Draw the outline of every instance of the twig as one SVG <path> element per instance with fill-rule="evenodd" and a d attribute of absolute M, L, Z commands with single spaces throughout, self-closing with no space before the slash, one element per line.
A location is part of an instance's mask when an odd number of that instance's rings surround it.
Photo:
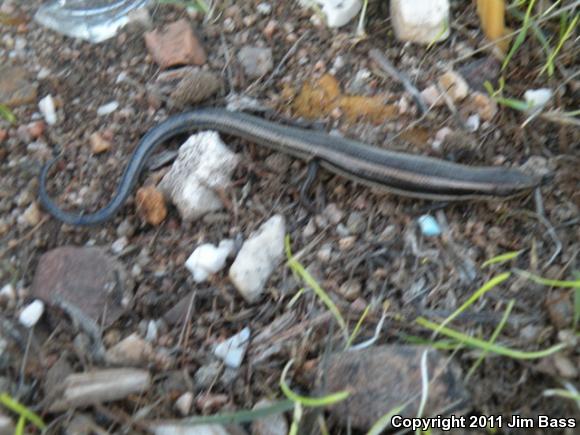
<path fill-rule="evenodd" d="M 427 113 L 428 109 L 418 89 L 413 85 L 408 77 L 402 72 L 398 71 L 383 53 L 377 49 L 371 49 L 369 52 L 369 56 L 387 73 L 392 77 L 402 83 L 406 91 L 411 95 L 421 114 Z"/>
<path fill-rule="evenodd" d="M 280 72 L 290 56 L 291 56 L 296 52 L 299 45 L 305 38 L 309 33 L 308 29 L 296 40 L 292 46 L 286 53 L 273 71 L 270 75 L 264 82 L 260 88 L 264 88 L 268 86 L 271 82 Z"/>

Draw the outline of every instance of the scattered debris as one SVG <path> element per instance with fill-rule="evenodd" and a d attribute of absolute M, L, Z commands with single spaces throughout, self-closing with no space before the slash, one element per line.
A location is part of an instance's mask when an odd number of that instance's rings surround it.
<path fill-rule="evenodd" d="M 385 95 L 364 96 L 356 95 L 342 95 L 338 81 L 334 77 L 326 73 L 314 83 L 305 82 L 298 95 L 292 97 L 292 106 L 298 115 L 310 119 L 318 119 L 322 116 L 338 116 L 343 115 L 349 120 L 353 122 L 365 119 L 376 124 L 380 124 L 397 116 L 398 110 L 396 104 L 384 104 L 390 98 Z"/>
<path fill-rule="evenodd" d="M 29 104 L 36 102 L 37 96 L 37 84 L 29 81 L 29 75 L 26 69 L 21 67 L 1 66 L 0 69 L 0 104 L 10 107 L 14 107 Z"/>
<path fill-rule="evenodd" d="M 120 368 L 118 369 L 108 369 L 91 371 L 83 373 L 69 375 L 64 381 L 62 387 L 62 395 L 50 403 L 48 407 L 48 412 L 60 412 L 93 404 L 120 400 L 132 394 L 138 394 L 147 391 L 151 385 L 151 377 L 148 371 L 128 368 Z"/>
<path fill-rule="evenodd" d="M 398 407 L 404 407 L 398 414 L 406 417 L 416 417 L 420 408 L 424 417 L 452 413 L 460 415 L 467 403 L 468 397 L 462 383 L 462 377 L 459 367 L 445 356 L 427 346 L 385 345 L 331 355 L 319 368 L 325 372 L 326 385 L 325 392 L 350 391 L 348 398 L 331 407 L 330 412 L 338 420 L 344 424 L 351 424 L 355 428 L 367 430 L 380 418 Z M 423 381 L 428 381 L 428 395 L 422 409 L 421 406 Z M 424 374 L 428 375 L 426 379 L 422 379 Z"/>
<path fill-rule="evenodd" d="M 160 225 L 165 219 L 168 213 L 163 193 L 154 186 L 150 185 L 139 188 L 136 193 L 135 198 L 136 210 L 142 221 L 154 226 Z"/>
<path fill-rule="evenodd" d="M 263 289 L 270 275 L 283 257 L 285 229 L 285 218 L 280 215 L 275 215 L 263 224 L 256 233 L 251 235 L 244 243 L 229 271 L 229 277 L 237 289 L 248 303 L 256 302 L 260 298 Z"/>
<path fill-rule="evenodd" d="M 250 338 L 250 330 L 247 326 L 237 334 L 231 337 L 214 347 L 214 353 L 217 357 L 223 360 L 226 366 L 233 368 L 238 368 L 241 364 L 248 346 Z"/>
<path fill-rule="evenodd" d="M 237 57 L 244 70 L 249 79 L 255 79 L 263 76 L 273 69 L 273 65 L 272 50 L 269 48 L 265 48 L 249 46 L 244 46 L 239 51 Z"/>
<path fill-rule="evenodd" d="M 185 267 L 191 272 L 196 282 L 204 282 L 210 275 L 215 273 L 223 268 L 227 258 L 232 252 L 234 248 L 234 242 L 228 239 L 220 242 L 218 247 L 212 244 L 203 244 L 197 247 L 189 257 L 185 263 Z"/>
<path fill-rule="evenodd" d="M 39 109 L 46 121 L 50 125 L 55 125 L 58 120 L 53 97 L 50 94 L 40 100 L 38 104 Z"/>
<path fill-rule="evenodd" d="M 26 327 L 29 328 L 33 327 L 39 320 L 44 312 L 45 305 L 42 301 L 37 299 L 25 307 L 23 309 L 20 313 L 18 318 L 20 323 L 21 324 Z"/>
<path fill-rule="evenodd" d="M 239 157 L 225 146 L 216 132 L 202 132 L 192 136 L 180 147 L 178 157 L 167 174 L 163 178 L 158 187 L 163 193 L 171 198 L 184 220 L 195 220 L 208 212 L 221 209 L 223 205 L 221 199 L 215 192 L 223 190 L 229 185 L 231 174 L 239 161 Z"/>
<path fill-rule="evenodd" d="M 155 61 L 163 70 L 173 66 L 196 64 L 197 65 L 202 65 L 206 63 L 207 57 L 204 49 L 199 40 L 193 33 L 190 23 L 183 18 L 166 26 L 162 32 L 158 29 L 145 33 L 145 42 L 148 50 Z"/>
<path fill-rule="evenodd" d="M 63 246 L 47 252 L 41 256 L 34 276 L 30 295 L 49 303 L 54 303 L 63 300 L 75 306 L 95 322 L 105 327 L 111 324 L 124 312 L 124 308 L 121 304 L 125 296 L 125 292 L 129 292 L 132 288 L 122 264 L 107 254 L 103 249 L 95 247 L 81 247 Z"/>
<path fill-rule="evenodd" d="M 154 351 L 152 345 L 134 333 L 128 336 L 106 351 L 105 359 L 108 364 L 120 366 L 144 366 L 153 361 L 154 359 Z"/>
<path fill-rule="evenodd" d="M 396 37 L 400 40 L 425 44 L 429 44 L 446 39 L 449 35 L 449 4 L 448 0 L 392 0 L 390 6 L 392 24 Z"/>
<path fill-rule="evenodd" d="M 23 213 L 21 217 L 23 222 L 24 222 L 29 226 L 33 227 L 37 225 L 41 220 L 42 214 L 38 205 L 36 201 L 32 201 Z"/>

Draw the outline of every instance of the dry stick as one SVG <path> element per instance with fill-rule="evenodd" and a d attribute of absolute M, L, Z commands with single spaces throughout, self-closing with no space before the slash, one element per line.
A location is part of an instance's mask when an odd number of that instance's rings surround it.
<path fill-rule="evenodd" d="M 423 115 L 427 113 L 428 109 L 419 91 L 411 82 L 407 75 L 397 70 L 384 54 L 379 49 L 371 49 L 369 52 L 369 56 L 386 72 L 392 77 L 402 83 L 406 91 L 411 95 L 421 114 Z"/>
<path fill-rule="evenodd" d="M 511 38 L 519 33 L 522 29 L 518 29 L 512 32 L 494 40 L 473 51 L 466 55 L 454 60 L 452 64 L 460 63 L 462 61 L 472 57 L 477 54 L 490 48 L 494 47 L 497 43 L 507 39 Z M 540 24 L 558 16 L 563 12 L 573 9 L 580 5 L 580 0 L 579 0 L 554 12 L 551 14 L 536 21 L 536 24 Z"/>

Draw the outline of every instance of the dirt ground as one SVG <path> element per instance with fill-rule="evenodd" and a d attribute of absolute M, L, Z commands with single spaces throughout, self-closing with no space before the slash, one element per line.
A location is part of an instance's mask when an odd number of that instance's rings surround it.
<path fill-rule="evenodd" d="M 145 225 L 136 214 L 132 197 L 113 220 L 97 227 L 79 228 L 66 226 L 44 213 L 33 227 L 21 217 L 36 198 L 40 168 L 55 153 L 62 153 L 65 162 L 52 171 L 50 190 L 61 205 L 95 210 L 109 201 L 129 155 L 143 134 L 176 110 L 154 99 L 148 89 L 160 72 L 147 52 L 142 29 L 127 29 L 104 43 L 92 44 L 63 36 L 39 26 L 31 18 L 41 1 L 30 1 L 16 7 L 25 24 L 0 26 L 0 65 L 22 65 L 38 85 L 38 100 L 49 93 L 56 99 L 61 122 L 46 128 L 38 139 L 27 138 L 19 128 L 37 119 L 37 102 L 13 108 L 17 123 L 0 122 L 8 137 L 0 142 L 0 277 L 0 287 L 12 282 L 17 291 L 16 303 L 0 302 L 1 336 L 11 347 L 10 357 L 3 357 L 0 372 L 13 397 L 44 417 L 54 433 L 63 433 L 75 412 L 45 414 L 46 374 L 63 352 L 76 373 L 94 366 L 74 343 L 79 331 L 62 311 L 52 308 L 35 330 L 36 352 L 25 354 L 27 333 L 17 322 L 18 313 L 30 300 L 30 289 L 40 255 L 56 247 L 94 245 L 108 248 L 125 233 L 129 243 L 117 257 L 134 279 L 131 307 L 102 334 L 113 343 L 134 332 L 143 335 L 150 320 L 162 318 L 174 305 L 195 292 L 195 309 L 189 324 L 165 325 L 153 346 L 173 349 L 178 342 L 183 345 L 166 368 L 149 364 L 154 384 L 144 394 L 82 410 L 96 423 L 111 433 L 136 433 L 144 430 L 130 418 L 137 410 L 151 405 L 147 421 L 180 417 L 173 404 L 183 391 L 168 384 L 182 375 L 190 381 L 198 369 L 212 361 L 211 344 L 248 326 L 256 335 L 283 315 L 293 315 L 288 328 L 303 324 L 302 330 L 286 340 L 277 353 L 253 365 L 246 359 L 230 384 L 215 383 L 209 390 L 210 395 L 225 395 L 224 403 L 192 414 L 249 409 L 261 398 L 282 398 L 278 382 L 283 368 L 293 357 L 292 388 L 305 394 L 316 394 L 309 368 L 329 349 L 340 345 L 341 334 L 331 321 L 315 322 L 327 310 L 311 291 L 289 305 L 301 285 L 284 264 L 277 267 L 260 302 L 250 305 L 241 298 L 223 270 L 204 283 L 197 285 L 182 264 L 198 244 L 236 237 L 244 239 L 274 214 L 284 214 L 294 252 L 301 251 L 300 261 L 331 296 L 353 329 L 366 305 L 372 307 L 360 330 L 360 339 L 372 337 L 385 303 L 389 306 L 378 344 L 408 343 L 410 336 L 428 340 L 432 333 L 415 322 L 419 315 L 439 322 L 452 313 L 486 281 L 512 267 L 552 279 L 574 280 L 580 270 L 580 131 L 577 126 L 536 118 L 522 128 L 526 114 L 500 105 L 498 114 L 474 132 L 465 132 L 446 105 L 434 108 L 423 118 L 412 108 L 391 120 L 377 124 L 333 114 L 320 117 L 323 130 L 338 129 L 343 135 L 386 148 L 451 159 L 471 165 L 523 165 L 533 156 L 552 171 L 553 177 L 541 190 L 544 212 L 539 216 L 533 194 L 510 200 L 447 204 L 436 210 L 431 202 L 386 195 L 325 172 L 318 177 L 315 216 L 299 204 L 298 195 L 306 164 L 234 138 L 224 139 L 242 157 L 226 195 L 229 207 L 191 223 L 183 222 L 174 207 L 160 226 Z M 453 2 L 450 39 L 430 47 L 398 42 L 392 32 L 386 2 L 371 2 L 364 39 L 353 38 L 354 24 L 334 31 L 311 21 L 312 12 L 299 7 L 296 2 L 273 2 L 270 15 L 256 14 L 256 1 L 220 2 L 220 14 L 208 23 L 176 6 L 156 6 L 151 13 L 154 28 L 184 18 L 191 22 L 208 55 L 205 68 L 224 78 L 225 86 L 206 106 L 224 106 L 226 94 L 234 93 L 256 98 L 282 121 L 297 118 L 287 94 L 331 71 L 344 91 L 363 95 L 388 94 L 390 104 L 398 103 L 406 93 L 400 84 L 385 76 L 369 56 L 369 49 L 378 48 L 422 90 L 451 66 L 457 69 L 489 54 L 482 36 L 473 2 Z M 575 401 L 543 395 L 544 390 L 579 384 L 580 351 L 577 345 L 544 359 L 519 360 L 498 355 L 488 356 L 467 383 L 473 415 L 580 417 Z M 524 351 L 545 349 L 579 333 L 572 326 L 573 289 L 560 289 L 538 284 L 514 274 L 447 326 L 489 340 L 510 300 L 515 300 L 513 312 L 495 342 Z M 551 106 L 569 111 L 578 109 L 578 49 L 577 30 L 556 61 L 559 66 L 552 78 L 538 73 L 546 61 L 536 40 L 529 37 L 505 70 L 505 94 L 519 99 L 527 89 L 547 87 L 556 90 Z M 271 47 L 275 68 L 298 43 L 271 81 L 247 79 L 235 55 L 244 44 Z M 424 238 L 417 227 L 417 218 L 427 212 L 445 219 L 448 227 L 443 238 Z M 334 203 L 346 223 L 360 218 L 362 229 L 346 234 L 341 226 L 324 219 L 326 205 Z M 110 131 L 113 149 L 98 155 L 92 154 L 88 139 L 93 132 Z M 479 355 L 470 348 L 462 348 L 453 355 L 466 374 Z M 436 151 L 429 143 L 443 126 L 452 129 L 455 137 Z M 484 261 L 504 252 L 523 250 L 509 263 L 482 267 Z M 96 116 L 96 108 L 115 99 L 120 107 L 109 116 Z M 330 433 L 347 433 L 347 429 L 329 416 Z M 558 21 L 544 24 L 544 32 L 558 34 Z M 354 283 L 355 295 L 340 292 L 348 280 Z M 197 398 L 209 392 L 194 385 L 190 388 Z M 370 71 L 361 88 L 356 73 Z M 275 19 L 274 33 L 263 31 Z M 235 31 L 223 25 L 229 19 L 234 22 Z M 250 26 L 242 18 L 256 15 Z M 320 224 L 309 232 L 310 219 Z M 167 147 L 174 150 L 180 142 L 172 141 Z M 132 79 L 118 82 L 120 73 Z M 40 70 L 49 72 L 37 79 Z"/>

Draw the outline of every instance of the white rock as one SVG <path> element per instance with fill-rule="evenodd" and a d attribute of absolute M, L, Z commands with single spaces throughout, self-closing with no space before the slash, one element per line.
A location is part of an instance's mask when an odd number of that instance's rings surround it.
<path fill-rule="evenodd" d="M 225 264 L 227 258 L 231 253 L 234 247 L 234 242 L 231 240 L 222 240 L 217 248 L 214 244 L 204 244 L 197 247 L 186 261 L 185 266 L 192 274 L 195 281 L 198 282 L 203 282 L 212 274 L 222 269 Z"/>
<path fill-rule="evenodd" d="M 533 89 L 527 90 L 524 94 L 524 98 L 531 108 L 537 108 L 545 106 L 551 98 L 553 94 L 551 89 L 547 88 L 542 88 L 538 89 Z"/>
<path fill-rule="evenodd" d="M 97 114 L 98 116 L 102 116 L 107 115 L 115 111 L 119 107 L 119 103 L 116 101 L 112 101 L 108 103 L 101 106 L 97 109 Z"/>
<path fill-rule="evenodd" d="M 30 328 L 34 326 L 38 322 L 44 311 L 44 303 L 40 300 L 37 299 L 24 308 L 20 313 L 19 317 L 19 321 L 24 327 Z"/>
<path fill-rule="evenodd" d="M 445 39 L 449 36 L 449 4 L 448 0 L 391 0 L 391 17 L 396 37 L 400 40 L 427 44 Z"/>
<path fill-rule="evenodd" d="M 58 120 L 56 111 L 53 97 L 50 94 L 45 97 L 39 101 L 38 105 L 39 109 L 47 123 L 47 124 L 52 125 L 56 124 Z"/>
<path fill-rule="evenodd" d="M 442 105 L 444 102 L 444 100 L 436 85 L 430 85 L 421 92 L 421 96 L 427 105 L 435 107 Z"/>
<path fill-rule="evenodd" d="M 214 349 L 214 355 L 223 360 L 228 367 L 234 368 L 238 368 L 241 364 L 247 348 L 249 344 L 250 334 L 250 330 L 247 326 L 237 334 L 217 345 Z"/>
<path fill-rule="evenodd" d="M 449 127 L 444 127 L 437 131 L 437 132 L 433 141 L 432 145 L 433 149 L 438 150 L 440 150 L 443 143 L 447 137 L 447 136 L 453 132 Z"/>
<path fill-rule="evenodd" d="M 284 248 L 285 222 L 283 216 L 279 215 L 275 215 L 262 225 L 256 234 L 253 234 L 243 245 L 229 271 L 229 277 L 238 290 L 249 303 L 255 302 L 260 296 L 268 278 L 283 256 Z"/>
<path fill-rule="evenodd" d="M 360 0 L 316 0 L 326 18 L 326 22 L 329 27 L 340 27 L 351 21 L 360 11 L 362 4 Z"/>
<path fill-rule="evenodd" d="M 154 343 L 157 340 L 158 336 L 158 329 L 159 329 L 156 321 L 152 320 L 150 320 L 147 324 L 147 329 L 145 337 L 145 340 L 150 343 Z"/>
<path fill-rule="evenodd" d="M 163 178 L 158 187 L 166 196 L 170 197 L 178 209 L 183 219 L 188 220 L 197 219 L 208 212 L 222 209 L 223 205 L 219 197 L 215 192 L 224 188 L 229 184 L 231 175 L 239 160 L 238 156 L 227 148 L 216 132 L 202 132 L 190 137 L 179 149 L 178 157 L 167 174 Z"/>
<path fill-rule="evenodd" d="M 190 413 L 193 402 L 194 397 L 192 393 L 191 392 L 187 392 L 183 394 L 176 400 L 175 405 L 178 411 L 184 416 L 188 415 Z"/>

